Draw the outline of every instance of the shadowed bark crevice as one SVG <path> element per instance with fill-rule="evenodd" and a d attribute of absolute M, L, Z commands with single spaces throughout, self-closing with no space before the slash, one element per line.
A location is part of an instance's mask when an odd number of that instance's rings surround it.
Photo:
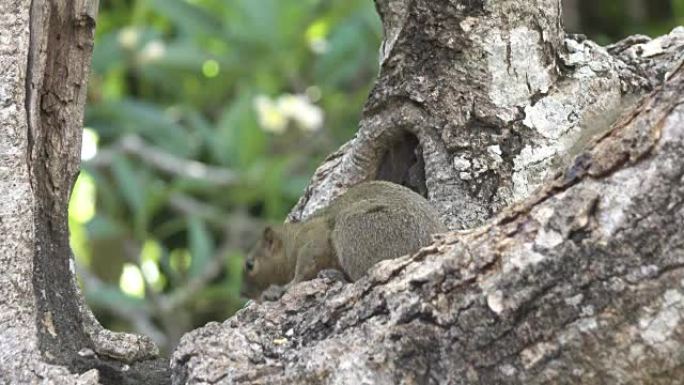
<path fill-rule="evenodd" d="M 387 180 L 407 187 L 427 198 L 427 189 L 425 183 L 425 166 L 420 145 L 416 136 L 410 133 L 406 132 L 391 142 L 382 158 L 375 180 Z"/>

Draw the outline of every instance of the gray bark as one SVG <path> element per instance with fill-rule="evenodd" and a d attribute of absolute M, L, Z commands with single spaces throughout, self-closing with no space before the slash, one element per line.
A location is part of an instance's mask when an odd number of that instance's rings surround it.
<path fill-rule="evenodd" d="M 437 237 L 434 244 L 414 255 L 382 262 L 356 283 L 348 284 L 331 275 L 297 285 L 278 302 L 249 305 L 229 321 L 210 324 L 186 335 L 173 355 L 170 370 L 147 337 L 108 332 L 94 320 L 75 284 L 67 230 L 66 203 L 78 169 L 82 115 L 96 4 L 82 1 L 16 0 L 0 3 L 0 192 L 7 198 L 0 203 L 0 272 L 0 383 L 189 383 L 339 384 L 451 383 L 670 383 L 684 377 L 684 161 L 684 28 L 655 40 L 637 36 L 606 48 L 562 32 L 559 1 L 376 0 L 386 36 L 380 54 L 381 72 L 364 110 L 357 137 L 338 150 L 317 171 L 290 219 L 301 220 L 356 182 L 379 178 L 403 183 L 427 195 L 454 231 Z"/>

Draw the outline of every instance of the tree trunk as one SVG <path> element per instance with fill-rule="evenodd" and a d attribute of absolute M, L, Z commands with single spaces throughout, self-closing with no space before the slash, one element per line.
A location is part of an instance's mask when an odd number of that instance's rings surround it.
<path fill-rule="evenodd" d="M 156 348 L 147 337 L 109 332 L 99 325 L 85 305 L 75 281 L 73 263 L 68 240 L 67 206 L 69 195 L 79 167 L 83 111 L 98 1 L 12 0 L 0 2 L 0 124 L 2 128 L 0 139 L 0 192 L 4 198 L 0 203 L 0 231 L 3 235 L 0 256 L 0 383 L 25 384 L 41 383 L 118 384 L 169 383 L 167 364 L 157 358 Z"/>
<path fill-rule="evenodd" d="M 669 384 L 684 377 L 684 88 L 684 28 L 654 40 L 636 36 L 606 48 L 564 33 L 560 24 L 560 1 L 375 0 L 385 28 L 380 74 L 364 110 L 357 136 L 323 162 L 289 220 L 302 220 L 350 186 L 363 180 L 384 179 L 404 184 L 426 195 L 454 231 L 437 237 L 434 244 L 416 254 L 377 264 L 363 279 L 350 285 L 327 276 L 297 285 L 277 303 L 250 304 L 227 322 L 210 324 L 186 335 L 172 357 L 170 373 L 148 338 L 109 332 L 99 326 L 83 303 L 74 280 L 66 220 L 67 198 L 78 169 L 82 115 L 96 4 L 80 1 L 15 0 L 0 4 L 0 38 L 0 61 L 0 125 L 0 191 L 8 198 L 0 204 L 0 228 L 5 237 L 0 249 L 0 379 L 9 383 L 215 383 L 312 384 L 619 383 Z"/>

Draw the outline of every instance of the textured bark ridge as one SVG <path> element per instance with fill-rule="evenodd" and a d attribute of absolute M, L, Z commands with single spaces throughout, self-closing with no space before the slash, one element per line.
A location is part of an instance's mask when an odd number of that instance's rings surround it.
<path fill-rule="evenodd" d="M 249 305 L 224 324 L 212 323 L 185 336 L 172 359 L 174 383 L 329 384 L 541 384 L 554 383 L 675 384 L 684 378 L 684 151 L 684 64 L 680 64 L 667 80 L 594 142 L 563 171 L 527 200 L 507 210 L 485 226 L 468 231 L 440 235 L 434 245 L 414 255 L 378 264 L 366 277 L 351 285 L 325 278 L 299 284 L 279 302 Z"/>
<path fill-rule="evenodd" d="M 68 237 L 67 202 L 79 165 L 83 111 L 98 1 L 71 1 L 13 0 L 0 3 L 0 34 L 9 38 L 0 38 L 0 124 L 3 133 L 0 138 L 0 194 L 4 197 L 0 203 L 0 232 L 4 237 L 0 245 L 0 372 L 0 383 L 24 384 L 41 383 L 117 384 L 138 383 L 154 384 L 168 382 L 167 364 L 156 358 L 158 351 L 149 338 L 107 331 L 98 324 L 85 304 L 76 284 Z"/>

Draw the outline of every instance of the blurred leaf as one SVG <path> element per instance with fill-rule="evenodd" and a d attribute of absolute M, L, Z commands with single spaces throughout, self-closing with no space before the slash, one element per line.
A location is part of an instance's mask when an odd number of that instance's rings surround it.
<path fill-rule="evenodd" d="M 207 141 L 212 151 L 213 155 L 223 163 L 241 169 L 263 156 L 266 149 L 266 135 L 258 126 L 254 118 L 254 111 L 252 105 L 252 98 L 250 94 L 244 94 L 225 110 L 218 123 L 216 137 Z"/>
<path fill-rule="evenodd" d="M 124 225 L 120 224 L 103 214 L 97 214 L 87 225 L 88 233 L 91 238 L 117 238 L 122 237 L 126 233 Z"/>
<path fill-rule="evenodd" d="M 363 46 L 356 43 L 364 37 L 358 27 L 358 23 L 346 23 L 333 30 L 330 36 L 330 50 L 321 57 L 316 66 L 316 73 L 317 77 L 322 83 L 338 86 L 350 81 L 360 72 L 362 65 L 366 63 L 367 56 L 369 52 L 365 50 Z"/>
<path fill-rule="evenodd" d="M 241 253 L 230 253 L 226 259 L 226 268 L 228 276 L 228 287 L 232 295 L 239 296 L 242 283 L 242 273 L 244 261 L 245 256 Z"/>
<path fill-rule="evenodd" d="M 90 249 L 86 230 L 84 225 L 70 217 L 69 220 L 69 240 L 71 249 L 77 262 L 85 266 L 89 266 L 91 262 L 91 251 Z"/>
<path fill-rule="evenodd" d="M 199 74 L 201 70 L 203 61 L 213 57 L 204 50 L 190 42 L 182 42 L 178 41 L 167 44 L 165 46 L 163 55 L 153 61 L 142 64 L 144 74 L 148 79 L 163 82 L 170 75 L 174 76 L 172 71 L 190 71 Z"/>
<path fill-rule="evenodd" d="M 185 129 L 173 118 L 169 110 L 164 110 L 159 106 L 146 102 L 130 99 L 117 102 L 102 103 L 89 109 L 88 120 L 103 138 L 119 136 L 125 133 L 138 133 L 156 145 L 181 157 L 188 157 L 192 152 L 194 143 L 190 141 Z"/>
<path fill-rule="evenodd" d="M 146 306 L 143 300 L 129 296 L 120 291 L 115 285 L 100 285 L 96 290 L 86 291 L 85 293 L 86 299 L 91 305 L 107 308 L 118 308 L 131 309 L 139 311 L 144 311 Z"/>
<path fill-rule="evenodd" d="M 122 210 L 120 202 L 120 194 L 117 193 L 117 189 L 113 185 L 112 180 L 104 175 L 98 170 L 92 167 L 87 162 L 82 165 L 82 169 L 88 172 L 94 180 L 97 187 L 97 195 L 96 202 L 97 200 L 96 214 L 101 215 L 104 213 L 116 216 L 120 214 Z"/>
<path fill-rule="evenodd" d="M 69 217 L 80 223 L 87 223 L 95 214 L 95 210 L 96 188 L 93 177 L 83 170 L 79 175 L 72 189 L 68 213 Z"/>
<path fill-rule="evenodd" d="M 192 258 L 189 271 L 191 278 L 202 274 L 205 270 L 207 265 L 212 259 L 214 252 L 214 244 L 205 223 L 201 220 L 195 217 L 191 217 L 189 220 L 189 239 L 188 241 Z"/>
<path fill-rule="evenodd" d="M 121 157 L 116 157 L 113 162 L 112 166 L 112 170 L 118 186 L 121 188 L 122 195 L 128 204 L 130 209 L 135 212 L 139 212 L 143 210 L 144 206 L 144 186 L 139 179 L 128 159 Z"/>
<path fill-rule="evenodd" d="M 94 47 L 91 70 L 97 73 L 103 73 L 113 67 L 120 67 L 124 65 L 125 54 L 121 50 L 118 36 L 119 31 L 107 34 L 98 39 Z"/>
<path fill-rule="evenodd" d="M 254 46 L 263 45 L 267 46 L 277 42 L 279 36 L 277 15 L 279 10 L 279 0 L 262 0 L 258 1 L 248 0 L 234 0 L 235 5 L 232 19 L 233 23 L 226 24 L 231 33 L 230 37 L 244 43 L 248 42 Z"/>
<path fill-rule="evenodd" d="M 302 195 L 309 182 L 310 178 L 306 176 L 295 176 L 284 181 L 282 192 L 288 196 L 293 197 L 298 197 Z"/>
<path fill-rule="evenodd" d="M 130 162 L 126 158 L 120 157 L 116 157 L 113 162 L 112 167 L 113 174 L 117 185 L 133 216 L 134 220 L 134 233 L 141 237 L 145 232 L 145 225 L 147 221 L 147 216 L 145 210 L 145 203 L 146 189 L 144 184 L 137 174 Z"/>
<path fill-rule="evenodd" d="M 209 36 L 214 36 L 220 34 L 222 27 L 221 20 L 217 18 L 212 14 L 197 6 L 181 0 L 152 0 L 151 5 L 159 12 L 167 17 L 173 22 L 183 35 L 192 36 L 196 34 L 201 34 Z"/>
<path fill-rule="evenodd" d="M 130 263 L 124 263 L 122 273 L 120 277 L 119 284 L 121 291 L 129 296 L 137 298 L 145 298 L 145 284 L 142 272 L 137 265 Z"/>

